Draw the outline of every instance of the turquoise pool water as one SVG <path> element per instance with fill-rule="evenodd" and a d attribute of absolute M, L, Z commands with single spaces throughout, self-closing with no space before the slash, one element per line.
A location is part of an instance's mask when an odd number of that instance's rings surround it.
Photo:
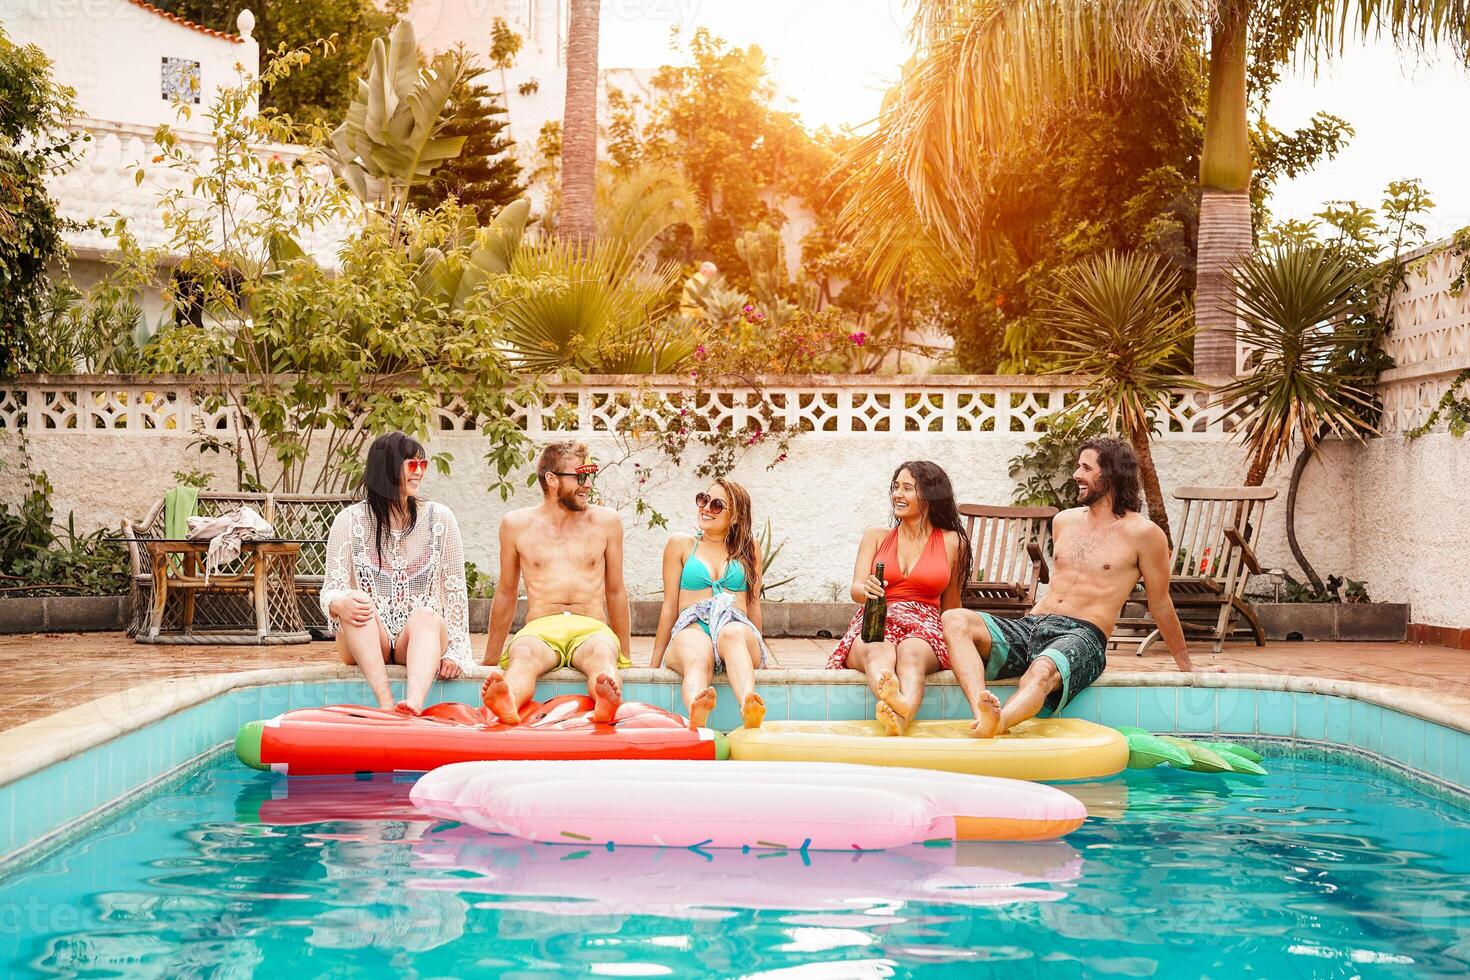
<path fill-rule="evenodd" d="M 0 959 L 7 975 L 168 976 L 744 976 L 1271 977 L 1465 976 L 1470 970 L 1470 811 L 1381 772 L 1342 762 L 1295 756 L 1274 758 L 1264 780 L 1155 770 L 1074 788 L 1096 816 L 1064 841 L 1045 844 L 924 847 L 862 854 L 697 852 L 537 846 L 419 819 L 406 799 L 411 780 L 293 779 L 247 771 L 225 756 L 138 803 L 38 863 L 0 881 Z"/>

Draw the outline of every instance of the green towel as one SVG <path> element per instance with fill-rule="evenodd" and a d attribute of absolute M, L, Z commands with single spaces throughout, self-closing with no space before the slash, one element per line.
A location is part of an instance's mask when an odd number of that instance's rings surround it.
<path fill-rule="evenodd" d="M 189 535 L 188 518 L 194 516 L 199 492 L 197 488 L 189 486 L 180 486 L 165 492 L 165 537 L 171 539 L 186 539 Z"/>

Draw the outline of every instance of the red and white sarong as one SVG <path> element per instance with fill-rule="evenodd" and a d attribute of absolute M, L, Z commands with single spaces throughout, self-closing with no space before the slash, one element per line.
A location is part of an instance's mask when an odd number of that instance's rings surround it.
<path fill-rule="evenodd" d="M 916 637 L 929 644 L 936 656 L 941 670 L 949 669 L 950 661 L 938 606 L 916 601 L 888 602 L 883 639 L 895 645 L 907 638 Z M 827 665 L 827 669 L 846 669 L 848 653 L 861 636 L 863 611 L 860 607 L 841 640 L 830 656 Z"/>

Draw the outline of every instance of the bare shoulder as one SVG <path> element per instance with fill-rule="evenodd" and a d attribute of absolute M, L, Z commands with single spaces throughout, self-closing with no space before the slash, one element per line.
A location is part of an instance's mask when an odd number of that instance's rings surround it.
<path fill-rule="evenodd" d="M 508 511 L 501 519 L 499 533 L 502 539 L 513 541 L 517 541 L 526 528 L 530 526 L 534 520 L 533 511 L 530 507 Z"/>
<path fill-rule="evenodd" d="M 1123 518 L 1122 529 L 1137 546 L 1141 552 L 1168 548 L 1168 540 L 1163 530 L 1154 522 L 1139 512 L 1131 512 Z"/>
<path fill-rule="evenodd" d="M 679 556 L 683 556 L 693 551 L 696 545 L 696 539 L 692 534 L 684 533 L 673 533 L 668 538 L 665 549 L 665 555 L 673 554 Z"/>
<path fill-rule="evenodd" d="M 1086 518 L 1087 509 L 1083 507 L 1074 507 L 1059 511 L 1052 519 L 1053 535 L 1059 530 L 1064 530 L 1072 527 Z"/>
<path fill-rule="evenodd" d="M 621 515 L 614 509 L 599 505 L 591 505 L 587 512 L 593 525 L 609 536 L 622 534 L 623 526 Z"/>

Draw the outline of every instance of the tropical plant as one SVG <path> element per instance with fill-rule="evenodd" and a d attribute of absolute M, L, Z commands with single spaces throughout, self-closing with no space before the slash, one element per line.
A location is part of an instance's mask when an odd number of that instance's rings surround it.
<path fill-rule="evenodd" d="M 591 242 L 595 235 L 596 168 L 598 135 L 599 41 L 600 0 L 569 0 L 566 54 L 567 71 L 561 159 L 561 194 L 558 233 L 567 240 L 576 243 Z"/>
<path fill-rule="evenodd" d="M 76 111 L 72 91 L 53 81 L 50 60 L 34 45 L 17 46 L 0 30 L 0 376 L 14 370 L 28 345 L 25 334 L 35 320 L 49 312 L 56 302 L 47 266 L 64 266 L 69 252 L 62 236 L 68 225 L 58 214 L 45 183 L 48 176 L 72 165 L 78 137 L 67 128 Z"/>
<path fill-rule="evenodd" d="M 396 238 L 415 185 L 424 182 L 438 165 L 459 155 L 467 137 L 446 135 L 451 98 L 466 78 L 468 67 L 459 51 L 447 51 L 434 58 L 427 69 L 421 69 L 415 34 L 409 21 L 398 21 L 386 45 L 381 37 L 373 41 L 366 77 L 359 78 L 357 90 L 340 125 L 331 133 L 331 146 L 324 154 L 335 172 L 361 201 L 389 215 Z"/>
<path fill-rule="evenodd" d="M 760 552 L 761 576 L 761 596 L 764 597 L 769 593 L 795 580 L 796 576 L 791 576 L 775 581 L 770 581 L 770 570 L 786 542 L 773 543 L 773 534 L 769 518 L 766 519 L 762 532 L 757 536 L 756 541 Z"/>
<path fill-rule="evenodd" d="M 670 262 L 656 265 L 630 255 L 625 246 L 617 241 L 586 243 L 563 239 L 520 246 L 511 264 L 511 276 L 528 284 L 521 294 L 508 299 L 501 311 L 507 325 L 505 339 L 520 370 L 543 371 L 564 368 L 601 373 L 661 373 L 671 370 L 693 353 L 700 338 L 687 330 L 672 330 L 665 324 L 680 277 L 678 268 Z"/>
<path fill-rule="evenodd" d="M 697 238 L 703 231 L 703 217 L 693 190 L 678 168 L 666 162 L 656 162 L 632 171 L 604 171 L 600 183 L 596 225 L 598 238 L 621 243 L 629 254 L 635 256 L 651 255 L 665 235 L 680 226 L 687 227 Z"/>
<path fill-rule="evenodd" d="M 431 208 L 453 197 L 459 204 L 472 207 L 481 222 L 488 223 L 499 210 L 521 197 L 526 188 L 520 177 L 521 169 L 514 156 L 514 142 L 509 138 L 504 97 L 491 92 L 487 85 L 475 83 L 486 72 L 461 51 L 466 67 L 463 77 L 452 93 L 447 108 L 447 118 L 442 131 L 446 138 L 462 137 L 464 142 L 459 154 L 442 162 L 425 180 L 410 190 L 411 202 L 421 209 Z"/>
<path fill-rule="evenodd" d="M 1107 252 L 1059 273 L 1045 320 L 1059 338 L 1055 373 L 1086 375 L 1084 418 L 1100 416 L 1131 445 L 1137 457 L 1150 518 L 1169 535 L 1169 520 L 1149 444 L 1156 420 L 1174 414 L 1171 397 L 1177 388 L 1202 386 L 1182 373 L 1179 366 L 1193 329 L 1190 307 L 1178 300 L 1178 273 L 1164 268 L 1156 256 Z"/>
<path fill-rule="evenodd" d="M 1376 407 L 1371 390 L 1377 371 L 1362 355 L 1364 346 L 1376 340 L 1373 319 L 1359 315 L 1366 283 L 1378 273 L 1337 248 L 1291 242 L 1257 254 L 1238 264 L 1231 273 L 1241 325 L 1239 337 L 1251 354 L 1252 370 L 1220 390 L 1220 398 L 1234 407 L 1235 431 L 1251 452 L 1246 485 L 1259 486 L 1272 467 L 1287 459 L 1295 446 L 1301 446 L 1292 474 L 1287 495 L 1286 531 L 1289 548 L 1315 588 L 1322 591 L 1323 582 L 1302 551 L 1296 533 L 1297 492 L 1307 465 L 1329 433 L 1357 440 L 1375 432 Z"/>
<path fill-rule="evenodd" d="M 1384 34 L 1412 47 L 1448 39 L 1462 51 L 1470 44 L 1470 13 L 1463 3 L 1438 0 L 1310 0 L 1286 5 L 1244 0 L 917 0 L 914 33 L 919 51 L 912 69 L 905 74 L 902 98 L 893 100 L 875 137 L 899 167 L 921 222 L 955 253 L 964 256 L 984 234 L 990 215 L 977 205 L 994 151 L 1021 127 L 1033 127 L 1082 95 L 1131 85 L 1154 66 L 1193 52 L 1208 57 L 1208 83 L 1198 183 L 1201 189 L 1196 304 L 1200 329 L 1194 341 L 1194 370 L 1201 375 L 1235 374 L 1234 316 L 1227 306 L 1232 292 L 1226 269 L 1251 247 L 1251 132 L 1248 123 L 1247 66 L 1252 39 L 1267 41 L 1281 60 L 1298 51 L 1310 62 L 1319 61 L 1355 37 Z"/>
<path fill-rule="evenodd" d="M 126 554 L 116 541 L 108 541 L 108 530 L 102 529 L 84 535 L 76 533 L 75 514 L 68 514 L 66 525 L 60 529 L 55 526 L 52 499 L 53 487 L 44 472 L 32 472 L 24 443 L 19 450 L 27 489 L 12 511 L 9 504 L 0 503 L 0 595 L 41 595 L 57 591 L 99 595 L 120 595 L 128 589 Z"/>

